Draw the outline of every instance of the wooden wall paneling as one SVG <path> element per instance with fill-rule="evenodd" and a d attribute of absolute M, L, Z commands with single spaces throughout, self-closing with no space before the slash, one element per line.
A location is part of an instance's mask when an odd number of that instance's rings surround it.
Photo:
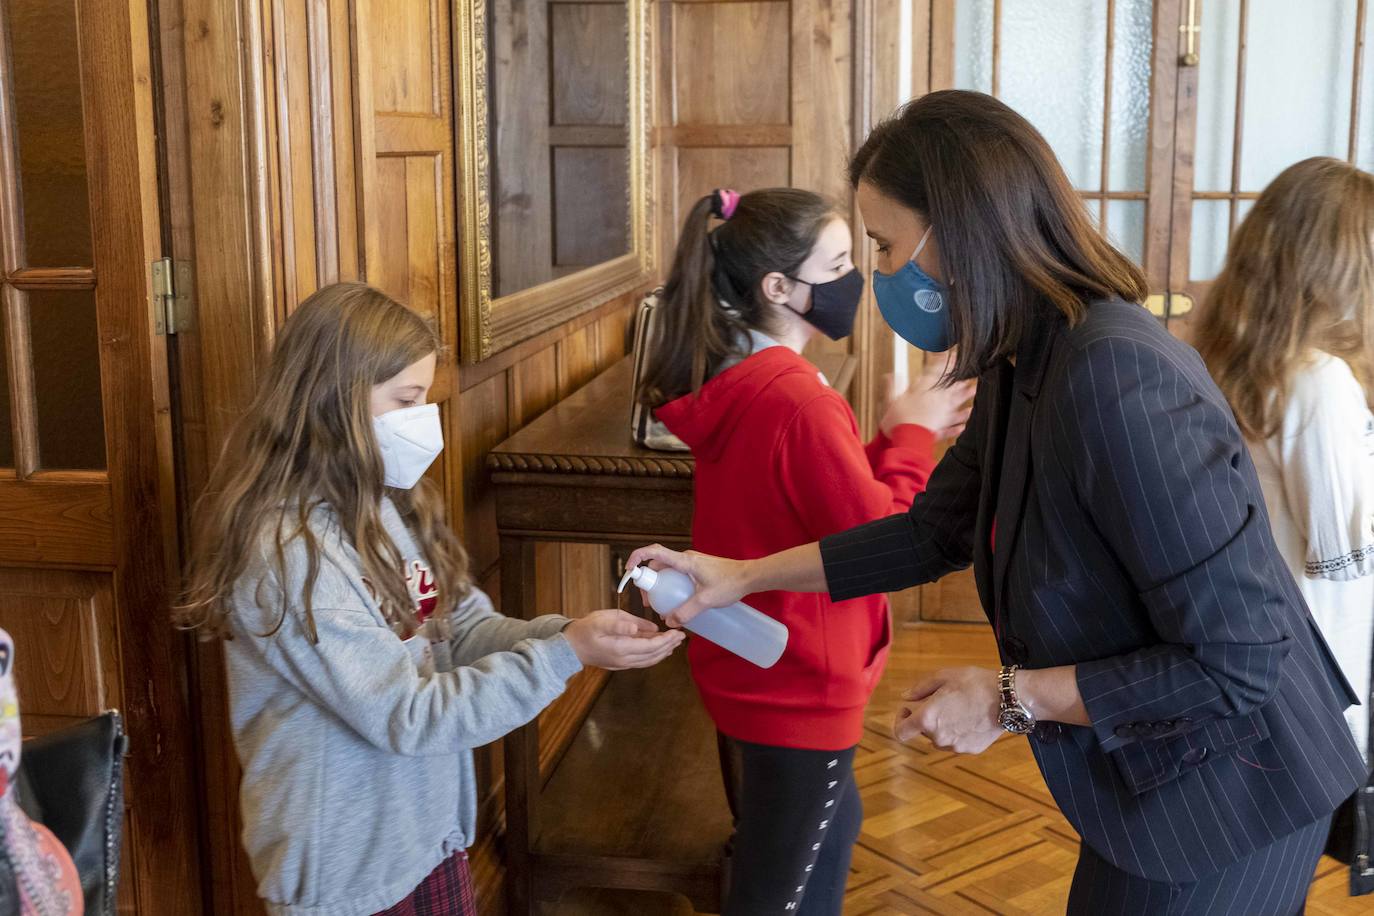
<path fill-rule="evenodd" d="M 629 205 L 630 182 L 627 123 L 629 100 L 629 70 L 624 60 L 607 51 L 607 36 L 629 34 L 628 7 L 624 4 L 568 2 L 548 6 L 549 114 L 548 142 L 551 162 L 550 197 L 540 203 L 552 213 L 552 276 L 561 276 L 614 259 L 631 251 Z"/>
<path fill-rule="evenodd" d="M 744 192 L 765 187 L 793 185 L 791 150 L 786 146 L 774 147 L 753 147 L 743 150 L 737 147 L 678 147 L 677 152 L 677 211 L 672 230 L 674 241 L 686 215 L 698 199 L 718 187 L 729 187 Z"/>
<path fill-rule="evenodd" d="M 464 511 L 461 517 L 465 544 L 469 553 L 474 576 L 482 577 L 493 567 L 499 557 L 499 545 L 496 538 L 495 505 L 485 465 L 485 454 L 510 434 L 506 396 L 506 380 L 501 376 L 495 376 L 480 385 L 463 391 L 459 397 L 459 413 L 463 418 L 461 448 Z"/>
<path fill-rule="evenodd" d="M 190 532 L 189 512 L 231 427 L 252 397 L 260 358 L 272 336 L 279 297 L 273 266 L 272 226 L 266 120 L 272 110 L 264 93 L 264 34 L 260 0 L 226 3 L 215 0 L 158 0 L 165 182 L 163 211 L 169 216 L 168 254 L 193 262 L 192 322 L 176 338 L 178 463 L 183 530 Z M 263 912 L 240 840 L 237 790 L 240 776 L 229 730 L 222 652 L 218 644 L 204 643 L 195 647 L 190 673 L 190 693 L 197 701 L 198 760 L 206 841 L 201 855 L 209 911 L 241 916 Z"/>
<path fill-rule="evenodd" d="M 624 193 L 629 181 L 627 153 L 622 146 L 558 146 L 551 146 L 552 164 L 551 190 L 553 221 L 553 255 L 552 274 L 560 276 L 619 257 L 629 251 L 627 203 Z"/>
<path fill-rule="evenodd" d="M 287 306 L 291 307 L 318 287 L 315 209 L 315 168 L 312 130 L 313 112 L 311 82 L 309 18 L 305 4 L 271 0 L 269 28 L 274 52 L 270 59 L 268 77 L 274 87 L 275 107 L 273 124 L 276 142 L 276 179 L 280 225 L 281 275 Z"/>
<path fill-rule="evenodd" d="M 549 5 L 545 0 L 496 0 L 491 5 L 489 32 L 493 43 L 488 57 L 492 64 L 490 88 L 491 103 L 489 128 L 492 138 L 491 180 L 492 206 L 493 297 L 532 287 L 553 278 L 552 178 L 548 153 L 551 117 Z"/>
<path fill-rule="evenodd" d="M 332 142 L 334 187 L 333 204 L 336 210 L 337 254 L 337 280 L 355 280 L 361 277 L 362 242 L 357 213 L 358 183 L 355 126 L 355 59 L 351 32 L 352 20 L 349 0 L 329 0 L 327 11 L 330 90 L 328 100 L 333 107 L 329 135 Z"/>
<path fill-rule="evenodd" d="M 354 0 L 352 25 L 354 148 L 357 152 L 356 218 L 363 236 L 362 276 L 433 321 L 446 347 L 457 352 L 457 276 L 455 239 L 452 78 L 449 5 L 435 0 L 386 1 Z M 460 460 L 467 447 L 446 449 L 436 466 L 455 525 L 464 524 L 464 497 L 471 487 Z M 457 444 L 465 439 L 459 406 L 465 399 L 451 398 L 439 405 L 446 441 Z"/>
<path fill-rule="evenodd" d="M 609 551 L 604 545 L 563 544 L 561 554 L 563 613 L 575 617 L 606 606 L 609 599 Z M 599 372 L 599 325 L 590 324 L 566 336 L 557 346 L 557 382 L 560 401 L 589 381 Z"/>
<path fill-rule="evenodd" d="M 854 212 L 853 196 L 844 175 L 855 134 L 854 95 L 854 28 L 855 0 L 840 0 L 836 2 L 794 2 L 792 9 L 792 122 L 794 137 L 792 148 L 792 180 L 797 186 L 813 190 L 836 202 L 848 215 Z M 859 336 L 836 342 L 818 335 L 808 347 L 808 352 L 863 352 L 865 359 L 854 393 L 854 406 L 863 423 L 871 411 L 871 354 L 858 349 L 864 342 Z"/>
<path fill-rule="evenodd" d="M 796 19 L 812 0 L 750 0 L 746 2 L 716 3 L 674 3 L 673 46 L 676 123 L 720 125 L 793 124 L 792 97 L 798 87 L 794 85 L 790 64 L 792 52 L 789 42 L 797 40 Z"/>

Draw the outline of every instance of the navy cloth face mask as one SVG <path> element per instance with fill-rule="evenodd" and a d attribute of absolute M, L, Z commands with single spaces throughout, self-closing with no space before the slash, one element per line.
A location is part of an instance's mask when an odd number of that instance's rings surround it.
<path fill-rule="evenodd" d="M 894 332 L 914 346 L 928 352 L 946 352 L 953 344 L 949 312 L 948 287 L 925 273 L 916 263 L 916 258 L 925 246 L 931 231 L 929 227 L 908 262 L 893 274 L 884 274 L 874 269 L 873 288 L 879 311 Z"/>
<path fill-rule="evenodd" d="M 799 316 L 833 340 L 840 340 L 849 336 L 852 332 L 858 307 L 863 293 L 864 281 L 857 269 L 853 269 L 832 281 L 812 284 L 796 278 L 789 278 L 811 286 L 811 310 Z"/>

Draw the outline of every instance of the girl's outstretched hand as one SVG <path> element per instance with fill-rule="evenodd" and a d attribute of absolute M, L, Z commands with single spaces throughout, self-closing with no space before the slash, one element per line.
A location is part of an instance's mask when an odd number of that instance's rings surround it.
<path fill-rule="evenodd" d="M 627 570 L 648 562 L 653 569 L 672 568 L 689 576 L 697 585 L 693 595 L 664 620 L 671 627 L 680 627 L 706 609 L 731 605 L 753 591 L 749 577 L 750 561 L 731 560 L 691 551 L 679 552 L 656 544 L 635 550 L 627 560 Z"/>
<path fill-rule="evenodd" d="M 652 623 L 621 610 L 608 609 L 595 611 L 573 621 L 562 631 L 583 665 L 613 670 L 651 667 L 669 656 L 686 636 L 681 631 L 661 631 Z"/>

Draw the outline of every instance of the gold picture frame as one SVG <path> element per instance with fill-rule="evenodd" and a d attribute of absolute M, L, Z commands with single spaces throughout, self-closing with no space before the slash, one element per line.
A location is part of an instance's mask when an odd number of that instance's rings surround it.
<path fill-rule="evenodd" d="M 465 363 L 477 363 L 513 345 L 567 321 L 651 280 L 653 268 L 652 193 L 650 137 L 652 77 L 650 0 L 626 0 L 628 89 L 627 133 L 629 190 L 628 211 L 629 251 L 623 255 L 505 296 L 494 295 L 488 66 L 488 0 L 460 0 L 454 4 L 455 78 L 458 97 L 458 230 L 461 356 Z"/>

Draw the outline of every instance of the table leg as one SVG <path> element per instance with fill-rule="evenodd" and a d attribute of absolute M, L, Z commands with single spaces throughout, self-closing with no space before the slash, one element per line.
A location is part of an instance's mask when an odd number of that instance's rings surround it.
<path fill-rule="evenodd" d="M 539 762 L 539 727 L 537 717 L 527 725 L 508 734 L 504 741 L 506 852 L 508 907 L 511 916 L 529 916 L 533 913 L 535 880 L 532 870 L 533 842 L 538 833 L 538 811 L 541 786 Z M 502 611 L 509 616 L 529 619 L 537 615 L 535 604 L 535 541 L 524 537 L 502 536 L 500 540 Z"/>

